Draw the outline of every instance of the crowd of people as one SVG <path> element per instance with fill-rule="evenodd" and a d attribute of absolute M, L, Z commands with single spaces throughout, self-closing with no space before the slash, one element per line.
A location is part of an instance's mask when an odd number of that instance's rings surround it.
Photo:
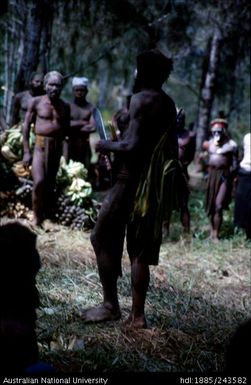
<path fill-rule="evenodd" d="M 97 322 L 120 319 L 121 315 L 117 287 L 117 280 L 122 274 L 121 262 L 125 238 L 131 266 L 131 282 L 132 304 L 130 315 L 126 322 L 133 328 L 143 328 L 147 326 L 145 311 L 145 303 L 150 280 L 150 265 L 157 265 L 159 260 L 159 251 L 163 236 L 169 234 L 172 210 L 179 209 L 184 232 L 190 232 L 189 192 L 189 176 L 188 167 L 194 159 L 196 146 L 196 134 L 186 128 L 184 109 L 177 109 L 174 100 L 163 91 L 162 86 L 172 70 L 173 65 L 172 60 L 156 49 L 144 52 L 137 56 L 137 69 L 133 92 L 128 105 L 113 116 L 113 138 L 106 140 L 102 139 L 97 142 L 95 148 L 96 152 L 104 157 L 114 154 L 114 169 L 111 187 L 105 197 L 94 228 L 91 235 L 91 241 L 96 257 L 98 270 L 103 292 L 103 303 L 89 309 L 82 309 L 81 316 L 84 322 Z M 64 81 L 63 75 L 56 71 L 51 71 L 42 78 L 37 74 L 32 78 L 30 90 L 16 95 L 13 124 L 21 122 L 23 135 L 23 163 L 26 167 L 32 164 L 33 189 L 32 200 L 35 226 L 41 226 L 45 218 L 50 218 L 54 202 L 54 192 L 55 180 L 61 156 L 81 162 L 89 169 L 91 156 L 90 135 L 96 128 L 96 122 L 93 115 L 94 105 L 87 101 L 88 79 L 84 77 L 76 77 L 72 78 L 73 102 L 67 103 L 61 97 Z M 211 224 L 210 238 L 215 242 L 219 241 L 224 209 L 228 208 L 232 195 L 233 182 L 238 180 L 235 198 L 235 225 L 245 229 L 247 237 L 251 238 L 250 223 L 251 201 L 250 197 L 251 191 L 250 134 L 245 135 L 243 160 L 239 163 L 238 146 L 229 136 L 227 119 L 217 118 L 211 122 L 210 137 L 203 145 L 203 151 L 198 158 L 199 163 L 206 165 L 207 183 L 205 208 Z M 35 265 L 30 265 L 33 311 L 27 309 L 22 326 L 25 334 L 19 337 L 30 340 L 33 359 L 37 360 L 37 353 L 33 340 L 35 316 L 34 309 L 38 305 L 35 287 L 35 276 L 39 268 L 39 260 L 35 249 L 33 236 L 27 233 L 32 239 L 31 256 L 34 260 Z M 7 309 L 4 331 L 10 322 L 14 330 L 20 328 L 16 323 L 16 315 L 11 313 L 13 309 Z M 35 146 L 31 149 L 29 140 L 31 129 L 35 135 Z M 28 364 L 33 362 L 27 357 Z M 3 234 L 6 229 L 1 229 Z"/>
<path fill-rule="evenodd" d="M 17 94 L 14 100 L 12 125 L 23 132 L 23 165 L 27 167 L 32 164 L 32 177 L 33 181 L 32 204 L 34 216 L 33 225 L 42 225 L 45 218 L 51 218 L 55 201 L 53 192 L 60 159 L 63 154 L 66 161 L 72 160 L 82 163 L 88 171 L 88 177 L 94 189 L 108 189 L 114 184 L 120 174 L 119 169 L 126 153 L 124 146 L 122 151 L 110 150 L 103 154 L 99 143 L 93 151 L 90 144 L 90 136 L 96 129 L 96 123 L 93 114 L 95 106 L 87 100 L 89 79 L 85 77 L 73 77 L 72 82 L 73 101 L 68 103 L 60 98 L 64 83 L 64 78 L 58 71 L 52 71 L 45 75 L 37 72 L 32 75 L 29 89 Z M 235 195 L 234 225 L 245 230 L 248 239 L 250 239 L 250 209 L 247 204 L 250 193 L 250 187 L 247 183 L 250 179 L 250 156 L 248 148 L 249 134 L 246 135 L 243 143 L 244 159 L 240 162 L 240 152 L 236 142 L 231 139 L 228 129 L 228 122 L 222 112 L 210 124 L 209 137 L 202 145 L 201 151 L 195 158 L 196 146 L 196 133 L 186 127 L 186 115 L 183 109 L 176 108 L 176 119 L 175 123 L 177 154 L 177 158 L 182 168 L 183 178 L 180 178 L 176 196 L 176 206 L 180 212 L 180 219 L 184 233 L 190 233 L 189 188 L 189 176 L 188 167 L 194 160 L 198 171 L 204 170 L 207 181 L 205 204 L 205 210 L 211 224 L 210 238 L 215 242 L 219 241 L 223 217 L 223 210 L 227 208 Z M 130 104 L 132 96 L 128 95 L 126 106 L 113 113 L 110 135 L 114 145 L 123 145 L 131 120 L 132 103 Z M 162 235 L 166 238 L 169 234 L 171 215 L 163 218 Z M 112 152 L 113 166 L 111 171 L 107 170 L 106 158 L 111 159 L 109 152 Z M 92 152 L 96 151 L 98 161 L 94 166 L 91 162 Z M 35 143 L 32 147 L 30 137 L 32 131 L 35 137 Z M 133 93 L 137 93 L 138 80 L 137 76 Z"/>

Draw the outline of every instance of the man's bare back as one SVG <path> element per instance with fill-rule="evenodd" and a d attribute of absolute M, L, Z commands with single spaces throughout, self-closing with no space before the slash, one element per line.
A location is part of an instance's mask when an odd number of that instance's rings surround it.
<path fill-rule="evenodd" d="M 162 90 L 162 85 L 168 76 L 172 68 L 172 61 L 157 50 L 153 50 L 141 54 L 137 58 L 137 76 L 135 80 L 134 93 L 131 99 L 129 109 L 130 118 L 128 127 L 119 141 L 101 140 L 96 144 L 96 150 L 102 154 L 113 152 L 119 156 L 120 160 L 116 182 L 105 197 L 97 221 L 91 235 L 91 241 L 96 255 L 99 273 L 103 289 L 103 303 L 96 307 L 84 310 L 81 314 L 82 318 L 85 322 L 96 322 L 119 319 L 121 315 L 117 292 L 117 280 L 121 272 L 121 263 L 125 236 L 131 265 L 132 305 L 130 314 L 126 322 L 130 327 L 139 328 L 146 327 L 145 303 L 150 277 L 149 265 L 157 265 L 161 240 L 161 229 L 154 228 L 158 205 L 156 197 L 150 200 L 145 217 L 137 212 L 133 218 L 135 211 L 135 202 L 138 189 L 146 179 L 146 175 L 151 171 L 151 158 L 153 154 L 161 154 L 159 163 L 155 157 L 155 166 L 162 173 L 167 160 L 177 160 L 178 154 L 176 130 L 176 109 L 173 101 Z M 159 181 L 159 175 L 157 182 L 152 173 L 149 182 L 153 188 Z M 168 145 L 160 147 L 163 143 Z"/>
<path fill-rule="evenodd" d="M 118 142 L 112 142 L 110 151 L 122 151 L 127 149 L 125 148 L 137 148 L 137 151 L 132 151 L 129 159 L 127 159 L 127 164 L 129 173 L 135 174 L 142 171 L 142 169 L 150 160 L 154 148 L 163 134 L 168 130 L 168 127 L 174 127 L 175 125 L 176 112 L 174 102 L 162 90 L 158 91 L 149 89 L 151 90 L 144 90 L 134 95 L 131 100 L 130 107 L 130 123 L 128 128 L 122 141 Z M 170 157 L 177 157 L 177 147 L 173 146 L 173 143 L 177 143 L 174 137 L 172 142 L 170 140 Z M 176 136 L 174 132 L 172 136 Z"/>

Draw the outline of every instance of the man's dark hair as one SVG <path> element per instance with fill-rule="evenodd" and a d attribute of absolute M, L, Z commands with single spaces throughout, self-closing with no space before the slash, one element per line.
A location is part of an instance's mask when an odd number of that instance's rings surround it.
<path fill-rule="evenodd" d="M 31 84 L 32 80 L 36 77 L 34 76 L 40 75 L 38 76 L 44 77 L 44 73 L 40 72 L 36 71 L 38 72 L 32 72 L 30 76 L 30 79 L 29 80 Z"/>
<path fill-rule="evenodd" d="M 148 51 L 143 52 L 137 56 L 137 72 L 138 70 L 137 76 L 139 79 L 143 79 L 148 81 L 157 82 L 162 84 L 168 77 L 173 68 L 173 60 L 165 55 L 157 49 L 153 49 Z"/>

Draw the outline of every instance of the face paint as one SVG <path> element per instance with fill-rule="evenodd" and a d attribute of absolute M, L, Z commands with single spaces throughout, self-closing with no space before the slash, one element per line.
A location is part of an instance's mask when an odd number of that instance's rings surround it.
<path fill-rule="evenodd" d="M 212 131 L 213 140 L 215 145 L 218 146 L 219 146 L 221 140 L 222 134 L 222 130 L 216 129 Z"/>
<path fill-rule="evenodd" d="M 55 76 L 51 76 L 47 81 L 45 88 L 46 92 L 50 99 L 55 99 L 59 98 L 63 85 L 61 79 Z"/>

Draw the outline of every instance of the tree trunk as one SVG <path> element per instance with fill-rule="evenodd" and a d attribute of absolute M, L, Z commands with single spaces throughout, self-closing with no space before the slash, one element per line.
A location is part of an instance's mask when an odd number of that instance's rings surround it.
<path fill-rule="evenodd" d="M 213 37 L 210 49 L 208 65 L 208 70 L 206 74 L 204 83 L 201 89 L 201 93 L 200 100 L 198 117 L 197 126 L 197 151 L 200 151 L 202 143 L 208 135 L 208 131 L 211 114 L 211 111 L 215 93 L 215 83 L 218 65 L 220 56 L 221 38 L 220 32 L 216 27 Z"/>
<path fill-rule="evenodd" d="M 42 27 L 42 19 L 43 1 L 31 0 L 28 4 L 29 10 L 24 39 L 24 52 L 21 63 L 17 78 L 15 84 L 15 92 L 21 91 L 28 87 L 30 79 L 32 72 L 36 70 L 38 65 L 39 57 L 39 52 L 40 42 Z"/>
<path fill-rule="evenodd" d="M 5 121 L 8 128 L 11 124 L 12 108 L 14 93 L 14 84 L 18 69 L 18 66 L 20 62 L 20 57 L 23 53 L 22 35 L 23 31 L 22 28 L 25 18 L 26 13 L 22 7 L 25 7 L 24 3 L 19 0 L 11 0 L 8 5 L 8 11 L 6 23 L 4 42 L 4 65 L 5 77 L 4 94 L 3 113 Z"/>
<path fill-rule="evenodd" d="M 98 74 L 99 72 L 99 99 L 98 104 L 100 108 L 103 108 L 107 106 L 108 85 L 109 75 L 109 64 L 106 58 L 104 58 L 100 60 L 98 64 L 99 69 Z"/>
<path fill-rule="evenodd" d="M 46 6 L 44 9 L 44 15 L 42 28 L 41 39 L 40 60 L 40 64 L 39 66 L 42 72 L 45 74 L 48 72 L 49 66 L 49 60 L 51 44 L 52 29 L 53 19 L 53 7 L 47 2 Z"/>
<path fill-rule="evenodd" d="M 48 69 L 50 47 L 53 16 L 53 2 L 46 0 L 31 0 L 26 4 L 29 8 L 24 40 L 24 52 L 15 85 L 15 91 L 17 92 L 23 90 L 28 86 L 32 72 L 36 71 L 41 62 L 41 70 L 47 73 Z"/>

